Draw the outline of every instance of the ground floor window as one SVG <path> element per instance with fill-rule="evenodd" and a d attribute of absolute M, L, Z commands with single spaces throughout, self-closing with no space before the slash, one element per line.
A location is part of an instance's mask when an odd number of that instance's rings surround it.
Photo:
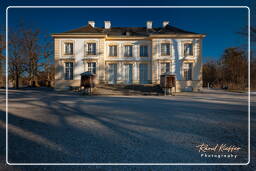
<path fill-rule="evenodd" d="M 65 80 L 73 80 L 73 62 L 65 62 Z"/>
<path fill-rule="evenodd" d="M 161 63 L 161 74 L 165 73 L 166 72 L 171 72 L 171 68 L 170 70 L 171 64 L 169 63 Z"/>
<path fill-rule="evenodd" d="M 148 64 L 140 64 L 139 67 L 140 80 L 140 84 L 148 84 Z"/>
<path fill-rule="evenodd" d="M 192 80 L 192 69 L 193 63 L 185 63 L 183 64 L 183 68 L 184 74 L 183 72 L 184 76 L 184 79 L 187 80 Z"/>
<path fill-rule="evenodd" d="M 108 69 L 108 84 L 116 84 L 117 80 L 117 64 L 116 63 L 114 64 L 109 64 Z"/>
<path fill-rule="evenodd" d="M 89 62 L 88 65 L 88 71 L 94 74 L 96 74 L 96 62 Z"/>

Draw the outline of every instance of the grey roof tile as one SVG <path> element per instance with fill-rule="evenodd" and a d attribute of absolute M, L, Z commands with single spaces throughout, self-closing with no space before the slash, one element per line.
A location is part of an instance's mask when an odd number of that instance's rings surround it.
<path fill-rule="evenodd" d="M 101 27 L 92 27 L 91 25 L 87 25 L 79 28 L 64 32 L 62 33 L 66 34 L 68 33 L 72 33 L 95 34 L 105 34 L 115 36 L 127 35 L 134 36 L 147 36 L 151 34 L 199 34 L 192 32 L 183 30 L 179 28 L 168 25 L 165 27 L 160 27 L 156 28 L 148 29 L 145 27 L 111 27 L 110 29 L 106 29 Z"/>

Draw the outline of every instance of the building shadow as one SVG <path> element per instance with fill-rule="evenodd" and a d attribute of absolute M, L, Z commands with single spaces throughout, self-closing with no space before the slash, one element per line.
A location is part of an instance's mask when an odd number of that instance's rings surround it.
<path fill-rule="evenodd" d="M 8 118 L 9 122 L 8 147 L 9 157 L 8 161 L 12 163 L 48 163 L 57 162 L 61 163 L 70 162 L 74 163 L 125 162 L 129 163 L 136 162 L 146 163 L 151 162 L 169 163 L 176 162 L 219 162 L 219 160 L 209 159 L 202 159 L 194 146 L 205 141 L 211 144 L 220 143 L 232 144 L 243 147 L 246 152 L 247 144 L 247 106 L 227 104 L 221 104 L 198 101 L 180 100 L 169 98 L 141 97 L 83 97 L 68 93 L 34 90 L 16 93 L 12 91 L 9 95 L 9 108 Z M 13 113 L 11 108 L 16 104 L 28 106 L 28 109 L 16 110 Z M 1 126 L 5 124 L 5 118 L 1 117 Z M 238 162 L 244 162 L 247 158 L 240 158 Z M 32 113 L 28 111 L 29 107 L 30 108 L 38 113 Z M 4 156 L 3 150 L 1 145 L 1 156 Z M 1 127 L 1 135 L 4 131 L 4 127 Z M 28 113 L 23 115 L 18 114 L 21 112 Z M 6 114 L 3 110 L 1 114 Z"/>

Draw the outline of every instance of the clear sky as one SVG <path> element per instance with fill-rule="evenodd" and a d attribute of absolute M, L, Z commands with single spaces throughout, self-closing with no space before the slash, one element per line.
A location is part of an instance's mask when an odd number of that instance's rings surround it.
<path fill-rule="evenodd" d="M 49 34 L 63 32 L 86 25 L 88 20 L 94 20 L 96 23 L 96 27 L 102 27 L 105 20 L 110 20 L 113 27 L 126 26 L 134 27 L 135 26 L 144 27 L 147 20 L 153 21 L 153 26 L 157 27 L 161 26 L 161 22 L 165 20 L 170 21 L 170 25 L 172 25 L 188 31 L 206 34 L 207 36 L 203 42 L 203 56 L 206 58 L 219 58 L 222 54 L 225 48 L 231 47 L 244 46 L 248 40 L 236 33 L 247 27 L 248 21 L 248 11 L 246 8 L 222 9 L 174 9 L 124 9 L 85 9 L 73 9 L 69 8 L 61 9 L 31 9 L 25 8 L 23 9 L 9 9 L 9 16 L 8 20 L 10 27 L 14 27 L 21 21 L 22 21 Z M 198 5 L 199 2 L 192 4 L 188 2 L 182 4 L 176 3 L 174 4 L 169 1 L 158 1 L 158 4 L 151 1 L 137 1 L 138 3 L 130 3 L 134 1 L 125 2 L 111 1 L 107 4 L 101 1 L 101 3 L 95 4 L 90 1 L 85 3 L 78 1 L 69 1 L 62 0 L 63 4 L 46 2 L 36 1 L 32 4 L 29 0 L 24 3 L 7 3 L 7 5 L 76 5 L 80 2 L 79 5 Z M 229 4 L 223 0 L 218 5 L 249 5 L 247 4 L 242 4 L 238 0 L 236 4 Z M 201 5 L 216 5 L 218 4 L 206 4 L 201 2 Z"/>

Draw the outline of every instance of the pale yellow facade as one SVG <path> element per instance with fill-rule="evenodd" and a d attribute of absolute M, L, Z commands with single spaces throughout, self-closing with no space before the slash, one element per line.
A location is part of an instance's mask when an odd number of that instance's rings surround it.
<path fill-rule="evenodd" d="M 109 36 L 105 35 L 65 34 L 53 34 L 54 40 L 54 47 L 55 67 L 56 71 L 55 76 L 55 89 L 59 90 L 63 90 L 73 86 L 80 86 L 80 74 L 89 70 L 94 62 L 93 66 L 96 73 L 96 84 L 160 84 L 160 75 L 163 74 L 163 66 L 168 67 L 169 71 L 176 75 L 176 91 L 199 91 L 202 87 L 202 40 L 205 35 L 197 34 L 175 35 L 167 35 L 137 36 Z M 72 69 L 73 76 L 71 80 L 65 80 L 66 65 L 67 61 L 73 64 Z M 184 55 L 184 43 L 191 43 L 193 49 L 192 55 Z M 65 54 L 64 43 L 72 43 L 73 47 L 73 53 L 69 55 Z M 96 53 L 92 55 L 87 52 L 90 43 L 96 44 Z M 162 44 L 168 44 L 170 48 L 170 53 L 163 55 L 161 49 Z M 188 74 L 184 70 L 184 66 L 190 66 L 191 77 L 188 81 L 184 74 Z M 116 56 L 110 56 L 110 46 L 115 46 L 116 50 Z M 127 46 L 131 46 L 132 56 L 125 56 Z M 148 55 L 142 57 L 140 50 L 142 50 L 141 46 L 146 46 L 147 52 L 144 53 Z"/>

